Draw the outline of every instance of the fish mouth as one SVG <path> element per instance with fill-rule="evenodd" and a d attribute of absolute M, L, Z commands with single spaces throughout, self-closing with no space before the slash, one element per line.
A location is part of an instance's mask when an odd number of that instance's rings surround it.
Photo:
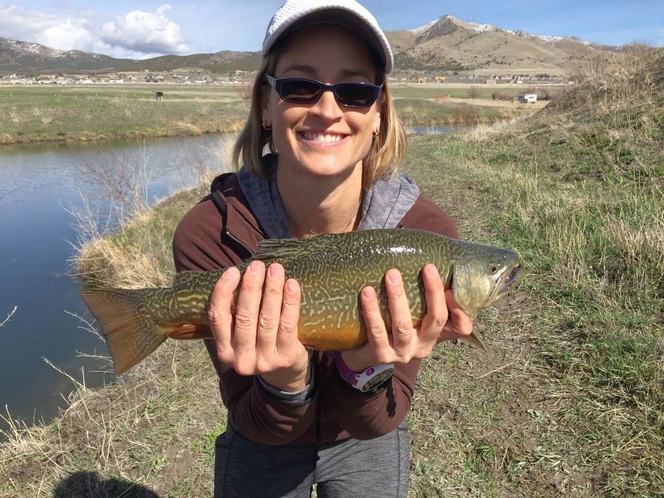
<path fill-rule="evenodd" d="M 505 274 L 501 282 L 497 296 L 501 297 L 505 295 L 509 292 L 517 285 L 521 278 L 523 273 L 523 269 L 518 262 L 509 272 L 505 272 Z"/>

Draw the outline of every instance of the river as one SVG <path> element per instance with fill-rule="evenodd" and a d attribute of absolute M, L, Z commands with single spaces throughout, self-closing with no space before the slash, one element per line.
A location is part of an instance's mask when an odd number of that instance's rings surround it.
<path fill-rule="evenodd" d="M 16 306 L 16 311 L 0 330 L 0 414 L 31 424 L 41 420 L 48 422 L 67 404 L 65 399 L 76 386 L 67 375 L 90 387 L 98 387 L 113 380 L 112 375 L 99 372 L 99 360 L 80 355 L 108 354 L 103 341 L 80 327 L 81 323 L 73 314 L 92 320 L 78 293 L 80 285 L 67 274 L 73 253 L 72 242 L 78 241 L 75 220 L 70 211 L 83 205 L 81 190 L 88 197 L 96 191 L 85 180 L 80 168 L 83 163 L 110 166 L 121 161 L 141 161 L 152 175 L 146 195 L 147 201 L 151 203 L 193 183 L 196 175 L 191 172 L 203 163 L 211 171 L 222 171 L 217 154 L 223 140 L 218 135 L 192 138 L 169 138 L 138 140 L 120 140 L 94 143 L 13 145 L 0 147 L 0 324 Z M 60 373 L 46 363 L 45 358 L 68 375 Z M 8 424 L 0 419 L 0 429 L 6 430 Z"/>

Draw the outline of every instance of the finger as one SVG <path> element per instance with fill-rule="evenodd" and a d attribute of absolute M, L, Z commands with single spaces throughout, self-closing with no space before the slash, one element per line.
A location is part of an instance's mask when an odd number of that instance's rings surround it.
<path fill-rule="evenodd" d="M 365 287 L 362 291 L 360 297 L 363 316 L 367 332 L 368 342 L 373 346 L 376 351 L 387 351 L 390 347 L 389 339 L 384 321 L 380 311 L 380 307 L 376 292 L 373 287 Z"/>
<path fill-rule="evenodd" d="M 427 311 L 421 325 L 419 335 L 422 342 L 432 342 L 437 340 L 448 320 L 448 310 L 443 283 L 439 273 L 433 264 L 428 264 L 423 269 L 422 276 L 425 289 L 425 298 L 427 307 Z"/>
<path fill-rule="evenodd" d="M 235 315 L 235 326 L 233 336 L 233 346 L 236 358 L 235 369 L 242 375 L 246 375 L 245 368 L 251 370 L 255 364 L 256 346 L 256 337 L 258 318 L 262 294 L 262 288 L 265 276 L 265 268 L 263 263 L 259 261 L 252 261 L 243 275 Z"/>
<path fill-rule="evenodd" d="M 269 361 L 273 356 L 275 352 L 275 345 L 281 312 L 284 286 L 284 270 L 281 264 L 273 263 L 268 269 L 265 279 L 265 283 L 260 310 L 258 325 L 256 346 L 258 358 L 262 358 Z"/>
<path fill-rule="evenodd" d="M 279 329 L 276 342 L 276 347 L 278 352 L 283 355 L 292 352 L 294 347 L 299 348 L 298 327 L 300 313 L 301 297 L 301 291 L 299 283 L 294 279 L 288 279 L 284 287 L 283 299 L 279 324 Z"/>
<path fill-rule="evenodd" d="M 400 356 L 404 357 L 408 356 L 414 331 L 412 323 L 412 319 L 401 275 L 399 271 L 394 269 L 388 271 L 385 278 L 385 282 L 388 298 L 390 313 L 392 321 L 392 345 L 396 353 Z M 406 362 L 410 359 L 406 358 Z"/>
<path fill-rule="evenodd" d="M 470 335 L 473 330 L 473 324 L 471 319 L 455 301 L 453 291 L 452 289 L 447 289 L 445 292 L 446 303 L 449 311 L 449 318 L 438 341 L 451 340 L 462 338 Z"/>
<path fill-rule="evenodd" d="M 216 283 L 211 294 L 208 305 L 208 320 L 215 342 L 217 351 L 217 355 L 222 363 L 228 364 L 232 364 L 234 360 L 234 355 L 231 342 L 232 338 L 232 324 L 233 320 L 231 310 L 233 298 L 233 294 L 240 281 L 240 272 L 234 267 L 227 269 Z"/>

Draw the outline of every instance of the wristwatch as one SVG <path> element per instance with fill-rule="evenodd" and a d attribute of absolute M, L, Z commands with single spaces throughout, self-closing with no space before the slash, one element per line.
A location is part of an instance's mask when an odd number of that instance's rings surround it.
<path fill-rule="evenodd" d="M 385 364 L 372 366 L 361 372 L 357 372 L 349 368 L 343 360 L 341 353 L 337 353 L 335 360 L 336 367 L 341 377 L 351 386 L 363 392 L 368 392 L 375 388 L 393 376 L 395 369 L 393 364 Z"/>

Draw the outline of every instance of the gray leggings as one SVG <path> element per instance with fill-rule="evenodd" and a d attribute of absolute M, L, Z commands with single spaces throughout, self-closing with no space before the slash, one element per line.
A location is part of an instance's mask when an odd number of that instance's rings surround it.
<path fill-rule="evenodd" d="M 375 439 L 364 441 L 352 439 L 326 444 L 292 444 L 280 446 L 263 445 L 250 441 L 229 426 L 227 431 L 216 439 L 214 498 L 310 498 L 313 484 L 317 484 L 317 497 L 322 498 L 406 498 L 408 489 L 409 463 L 409 442 L 407 426 L 405 420 L 398 429 L 389 434 Z"/>

